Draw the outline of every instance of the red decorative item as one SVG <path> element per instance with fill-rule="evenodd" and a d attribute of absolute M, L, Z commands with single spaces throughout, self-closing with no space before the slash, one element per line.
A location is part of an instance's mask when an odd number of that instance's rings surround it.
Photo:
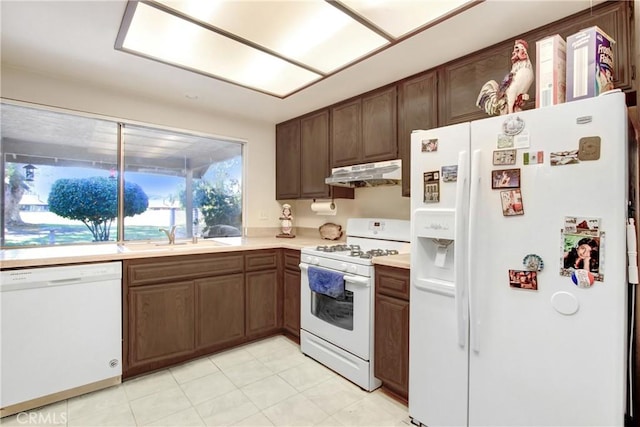
<path fill-rule="evenodd" d="M 507 74 L 499 85 L 495 80 L 491 80 L 484 84 L 477 99 L 476 105 L 490 115 L 501 115 L 521 111 L 524 104 L 529 98 L 528 91 L 534 80 L 534 71 L 527 52 L 528 46 L 527 42 L 521 39 L 515 41 L 511 59 L 512 63 L 511 71 Z"/>

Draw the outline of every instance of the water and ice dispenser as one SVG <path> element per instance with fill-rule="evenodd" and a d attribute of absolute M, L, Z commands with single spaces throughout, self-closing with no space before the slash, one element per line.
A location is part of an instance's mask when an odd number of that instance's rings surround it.
<path fill-rule="evenodd" d="M 413 237 L 415 241 L 413 257 L 418 261 L 412 265 L 412 275 L 418 282 L 419 286 L 430 288 L 435 291 L 450 293 L 454 292 L 456 254 L 455 209 L 425 209 L 415 209 L 413 219 Z"/>

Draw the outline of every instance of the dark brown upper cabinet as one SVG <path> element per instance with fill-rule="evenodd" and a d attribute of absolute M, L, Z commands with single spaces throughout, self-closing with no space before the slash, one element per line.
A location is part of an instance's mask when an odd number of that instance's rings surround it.
<path fill-rule="evenodd" d="M 300 195 L 300 169 L 301 165 L 300 150 L 300 119 L 296 119 L 276 125 L 276 199 L 297 199 Z"/>
<path fill-rule="evenodd" d="M 331 118 L 331 167 L 337 167 L 395 159 L 398 157 L 397 131 L 397 87 L 393 85 L 376 90 L 334 106 L 330 108 Z"/>
<path fill-rule="evenodd" d="M 276 200 L 286 199 L 337 198 L 353 198 L 353 189 L 327 186 L 324 181 L 330 175 L 329 156 L 329 111 L 325 109 L 317 112 L 276 125 Z"/>
<path fill-rule="evenodd" d="M 614 46 L 615 74 L 615 86 L 624 90 L 632 88 L 632 60 L 630 31 L 632 2 L 616 1 L 609 2 L 523 34 L 517 35 L 500 43 L 448 63 L 438 68 L 439 79 L 438 90 L 438 100 L 439 104 L 438 125 L 442 126 L 489 117 L 476 106 L 477 97 L 483 84 L 490 80 L 501 81 L 511 68 L 510 59 L 514 41 L 521 38 L 528 42 L 530 59 L 534 67 L 536 62 L 536 42 L 548 36 L 559 34 L 564 38 L 583 29 L 596 25 L 617 41 Z M 530 100 L 526 104 L 524 109 L 535 108 L 535 80 L 529 91 Z"/>
<path fill-rule="evenodd" d="M 437 74 L 434 70 L 409 78 L 398 83 L 398 141 L 399 155 L 402 161 L 402 196 L 410 197 L 411 139 L 411 131 L 416 130 L 426 130 L 437 126 Z"/>

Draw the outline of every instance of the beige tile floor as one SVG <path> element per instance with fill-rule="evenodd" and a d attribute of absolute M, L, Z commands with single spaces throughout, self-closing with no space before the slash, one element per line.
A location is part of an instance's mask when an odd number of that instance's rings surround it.
<path fill-rule="evenodd" d="M 302 354 L 297 344 L 283 336 L 277 336 L 127 381 L 120 385 L 74 398 L 21 414 L 3 418 L 0 422 L 3 426 L 66 426 L 71 427 L 110 426 L 337 426 L 393 426 L 406 427 L 410 425 L 407 407 L 389 397 L 379 389 L 371 393 L 366 392 L 320 364 Z"/>

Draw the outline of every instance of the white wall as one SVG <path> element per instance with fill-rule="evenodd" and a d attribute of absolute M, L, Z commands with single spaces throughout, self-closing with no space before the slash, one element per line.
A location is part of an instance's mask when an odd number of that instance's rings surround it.
<path fill-rule="evenodd" d="M 280 204 L 275 200 L 275 124 L 249 121 L 243 118 L 205 112 L 196 108 L 188 110 L 129 95 L 86 84 L 85 82 L 66 80 L 19 69 L 2 64 L 0 95 L 4 98 L 118 118 L 155 125 L 165 126 L 182 130 L 202 132 L 207 134 L 246 141 L 245 150 L 245 226 L 252 228 L 279 227 Z M 354 200 L 337 199 L 338 212 L 336 216 L 318 216 L 310 210 L 311 200 L 289 201 L 294 208 L 294 226 L 316 228 L 329 221 L 345 226 L 348 217 L 372 217 L 402 219 L 410 219 L 410 200 L 401 196 L 401 186 L 356 188 Z"/>

